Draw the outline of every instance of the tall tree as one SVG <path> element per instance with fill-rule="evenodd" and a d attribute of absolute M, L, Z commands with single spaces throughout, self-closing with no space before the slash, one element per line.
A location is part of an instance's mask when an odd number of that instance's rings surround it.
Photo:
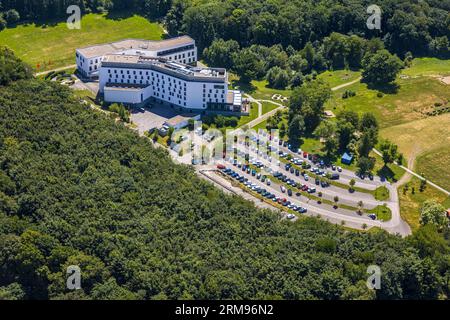
<path fill-rule="evenodd" d="M 362 62 L 363 71 L 362 74 L 363 80 L 369 83 L 379 85 L 388 84 L 394 81 L 399 73 L 403 66 L 403 62 L 396 56 L 391 54 L 386 50 L 381 50 L 372 55 L 368 53 L 364 58 Z"/>

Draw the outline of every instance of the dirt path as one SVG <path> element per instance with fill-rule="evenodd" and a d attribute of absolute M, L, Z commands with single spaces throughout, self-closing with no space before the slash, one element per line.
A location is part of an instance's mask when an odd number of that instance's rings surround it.
<path fill-rule="evenodd" d="M 403 176 L 402 176 L 400 180 L 399 180 L 393 185 L 397 188 L 409 182 L 413 175 L 409 172 L 407 170 Z M 407 168 L 411 170 L 413 170 L 417 152 L 415 149 L 409 156 L 408 159 Z"/>
<path fill-rule="evenodd" d="M 358 78 L 350 82 L 346 83 L 343 84 L 335 87 L 330 90 L 335 91 L 336 91 L 345 87 L 349 86 L 358 82 L 363 78 L 361 77 Z"/>
<path fill-rule="evenodd" d="M 56 72 L 65 70 L 77 67 L 77 65 L 75 64 L 73 65 L 71 65 L 58 68 L 41 72 L 37 73 L 35 73 L 35 76 L 39 76 L 47 74 L 51 72 Z"/>
<path fill-rule="evenodd" d="M 406 171 L 406 172 L 402 178 L 394 185 L 398 187 L 405 183 L 413 176 L 423 180 L 426 180 L 428 184 L 432 186 L 445 194 L 450 196 L 450 191 L 447 190 L 427 179 L 426 179 L 411 169 L 414 165 L 417 152 L 415 154 L 413 151 L 409 157 L 408 163 L 408 167 L 406 167 L 402 165 L 400 165 L 396 162 L 393 163 Z M 381 152 L 375 149 L 373 149 L 375 153 L 381 156 Z"/>

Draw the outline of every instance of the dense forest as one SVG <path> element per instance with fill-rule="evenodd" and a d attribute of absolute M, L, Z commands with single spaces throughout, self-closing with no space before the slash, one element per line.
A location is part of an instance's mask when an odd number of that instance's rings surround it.
<path fill-rule="evenodd" d="M 149 141 L 122 125 L 80 103 L 67 88 L 50 81 L 29 79 L 29 74 L 20 71 L 20 62 L 15 59 L 0 59 L 0 73 L 14 80 L 0 89 L 0 299 L 234 299 L 245 298 L 276 299 L 427 299 L 446 298 L 450 290 L 450 234 L 448 229 L 438 230 L 432 223 L 426 224 L 405 240 L 381 231 L 366 233 L 349 231 L 316 218 L 305 218 L 295 223 L 284 221 L 274 212 L 256 209 L 253 204 L 237 197 L 226 195 L 198 177 L 190 166 L 174 165 L 165 150 L 154 148 Z M 72 291 L 66 289 L 66 268 L 71 265 L 79 265 L 82 272 L 82 290 Z M 372 291 L 366 288 L 367 266 L 377 264 L 382 271 L 382 290 Z"/>
<path fill-rule="evenodd" d="M 289 45 L 298 50 L 304 48 L 308 42 L 314 43 L 321 42 L 333 32 L 350 35 L 355 35 L 368 39 L 374 37 L 382 38 L 386 46 L 391 52 L 403 55 L 409 51 L 416 55 L 421 54 L 448 54 L 450 31 L 450 0 L 426 0 L 422 1 L 400 0 L 380 0 L 376 3 L 382 10 L 381 30 L 369 30 L 366 25 L 368 17 L 367 8 L 374 3 L 370 0 L 200 0 L 70 0 L 0 0 L 0 11 L 4 13 L 0 19 L 0 29 L 7 24 L 12 25 L 20 21 L 59 18 L 67 17 L 66 9 L 69 5 L 78 4 L 84 12 L 100 12 L 109 11 L 114 12 L 133 11 L 151 18 L 164 20 L 171 35 L 186 33 L 195 38 L 201 51 L 210 45 L 214 39 L 235 40 L 244 48 L 254 44 L 269 46 L 280 44 L 286 49 Z"/>

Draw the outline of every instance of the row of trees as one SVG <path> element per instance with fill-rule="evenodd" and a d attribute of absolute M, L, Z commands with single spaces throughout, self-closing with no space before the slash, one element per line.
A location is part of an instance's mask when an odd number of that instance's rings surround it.
<path fill-rule="evenodd" d="M 368 17 L 367 8 L 371 3 L 365 0 L 350 1 L 304 0 L 283 1 L 275 0 L 248 0 L 243 2 L 229 1 L 195 1 L 175 0 L 166 17 L 168 29 L 171 34 L 186 33 L 193 36 L 201 49 L 208 47 L 215 39 L 236 40 L 243 48 L 255 44 L 270 46 L 280 44 L 285 48 L 291 45 L 297 49 L 304 48 L 308 42 L 321 42 L 333 32 L 345 34 L 354 34 L 364 38 L 380 37 L 390 51 L 402 55 L 409 51 L 415 54 L 449 54 L 449 0 L 436 1 L 428 0 L 419 2 L 406 0 L 381 0 L 376 3 L 382 10 L 381 30 L 369 30 L 366 25 Z"/>
<path fill-rule="evenodd" d="M 0 47 L 0 86 L 3 85 L 9 84 L 10 82 L 22 79 L 28 79 L 32 77 L 32 69 L 28 65 L 24 63 L 14 55 L 14 52 L 9 49 L 5 47 Z"/>
<path fill-rule="evenodd" d="M 0 87 L 0 229 L 0 299 L 336 299 L 434 299 L 449 295 L 450 246 L 448 229 L 439 230 L 432 224 L 427 224 L 407 239 L 380 232 L 368 233 L 350 232 L 315 218 L 304 218 L 294 224 L 282 220 L 273 211 L 256 209 L 252 203 L 225 194 L 197 176 L 191 167 L 173 164 L 165 150 L 153 147 L 149 142 L 121 124 L 80 104 L 69 89 L 51 81 L 25 79 Z M 376 291 L 368 290 L 365 284 L 367 265 L 378 264 L 382 271 L 382 289 Z M 81 289 L 73 292 L 66 288 L 67 266 L 78 265 L 81 270 Z M 319 97 L 307 102 L 321 101 Z"/>
<path fill-rule="evenodd" d="M 291 1 L 271 0 L 248 0 L 241 2 L 230 0 L 223 1 L 164 0 L 3 0 L 0 4 L 0 12 L 5 12 L 0 20 L 0 27 L 6 23 L 15 23 L 20 20 L 41 20 L 67 17 L 66 8 L 71 5 L 79 5 L 83 13 L 108 11 L 124 12 L 135 12 L 151 18 L 163 19 L 170 34 L 175 35 L 183 33 L 189 34 L 196 40 L 201 52 L 217 39 L 236 40 L 242 48 L 256 44 L 270 47 L 279 44 L 285 48 L 291 46 L 298 50 L 304 48 L 308 42 L 315 44 L 324 42 L 333 32 L 356 35 L 362 38 L 369 39 L 375 37 L 382 39 L 388 49 L 392 52 L 403 55 L 410 51 L 415 54 L 429 54 L 445 57 L 450 53 L 449 44 L 450 0 L 412 2 L 408 0 L 381 0 L 376 3 L 382 8 L 381 30 L 369 30 L 365 24 L 369 16 L 366 11 L 371 3 L 365 0 L 348 1 L 328 0 L 295 0 Z M 358 59 L 359 45 L 357 41 L 350 49 L 352 57 Z M 343 57 L 339 54 L 333 57 L 336 63 L 340 64 Z M 341 48 L 330 46 L 332 51 Z"/>
<path fill-rule="evenodd" d="M 253 45 L 242 49 L 237 41 L 220 39 L 214 40 L 210 46 L 204 50 L 203 55 L 208 64 L 229 69 L 240 75 L 241 81 L 247 82 L 253 79 L 259 79 L 266 78 L 270 87 L 284 90 L 287 86 L 296 87 L 301 86 L 310 73 L 314 78 L 315 73 L 330 69 L 364 69 L 363 77 L 368 82 L 377 84 L 393 82 L 404 64 L 396 55 L 392 55 L 385 49 L 382 41 L 376 38 L 369 40 L 356 36 L 348 36 L 337 33 L 333 33 L 321 42 L 314 45 L 309 41 L 302 50 L 297 50 L 290 46 L 285 49 L 280 45 L 269 47 L 262 45 Z"/>
<path fill-rule="evenodd" d="M 21 21 L 25 21 L 36 20 L 40 21 L 52 19 L 64 19 L 69 16 L 66 11 L 69 6 L 78 4 L 83 14 L 95 12 L 98 13 L 109 11 L 133 13 L 138 13 L 151 18 L 161 18 L 166 15 L 172 4 L 172 0 L 2 0 L 0 3 L 0 30 L 7 25 L 11 25 Z M 1 12 L 3 12 L 3 18 Z"/>

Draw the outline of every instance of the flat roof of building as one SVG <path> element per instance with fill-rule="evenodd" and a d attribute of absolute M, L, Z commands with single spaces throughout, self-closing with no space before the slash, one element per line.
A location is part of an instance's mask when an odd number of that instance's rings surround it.
<path fill-rule="evenodd" d="M 227 96 L 227 104 L 231 105 L 240 106 L 242 105 L 242 94 L 240 91 L 234 90 L 229 90 Z"/>
<path fill-rule="evenodd" d="M 139 91 L 146 86 L 140 84 L 136 84 L 120 83 L 109 83 L 105 85 L 105 90 L 122 90 Z"/>
<path fill-rule="evenodd" d="M 134 55 L 114 54 L 109 54 L 104 56 L 104 59 L 101 66 L 108 67 L 117 67 L 141 69 L 151 69 L 164 72 L 168 74 L 181 76 L 185 78 L 208 79 L 216 79 L 222 82 L 226 79 L 226 69 L 220 68 L 206 68 L 196 67 L 167 60 L 168 59 L 157 57 L 147 57 Z"/>
<path fill-rule="evenodd" d="M 180 46 L 194 44 L 194 40 L 188 36 L 182 36 L 164 40 L 152 41 L 153 40 L 132 39 L 125 39 L 120 41 L 84 47 L 76 50 L 86 58 L 92 58 L 102 56 L 129 49 L 138 49 L 150 51 L 158 51 Z"/>

